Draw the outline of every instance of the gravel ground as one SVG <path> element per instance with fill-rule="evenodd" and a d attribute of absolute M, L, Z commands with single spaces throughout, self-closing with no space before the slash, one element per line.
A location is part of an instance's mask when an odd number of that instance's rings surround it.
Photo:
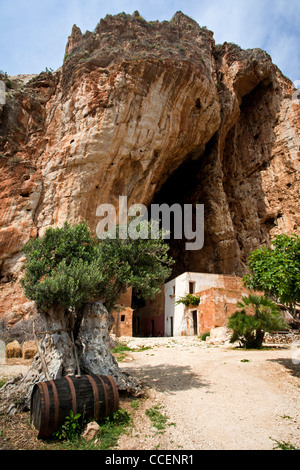
<path fill-rule="evenodd" d="M 136 400 L 133 415 L 134 422 L 128 433 L 120 437 L 118 446 L 120 450 L 272 450 L 285 443 L 300 450 L 300 361 L 292 361 L 292 357 L 300 359 L 300 349 L 295 350 L 294 346 L 272 347 L 259 351 L 247 351 L 225 346 L 210 345 L 194 337 L 177 338 L 120 338 L 132 348 L 137 348 L 136 352 L 129 352 L 120 365 L 123 370 L 139 378 L 146 386 L 146 397 Z M 28 364 L 0 364 L 0 379 L 12 377 L 26 372 Z M 160 413 L 166 417 L 167 421 L 163 429 L 158 432 L 145 412 L 154 406 L 158 406 Z M 120 407 L 133 411 L 132 400 L 120 395 Z"/>
<path fill-rule="evenodd" d="M 195 338 L 186 338 L 136 339 L 129 341 L 129 346 L 151 346 L 147 351 L 130 353 L 130 358 L 120 364 L 123 369 L 139 378 L 148 386 L 148 397 L 141 401 L 131 435 L 120 437 L 119 449 L 126 450 L 143 449 L 150 450 L 158 448 L 162 450 L 271 450 L 284 442 L 300 450 L 300 364 L 294 364 L 295 350 L 288 346 L 249 351 L 237 349 L 230 347 L 209 345 Z M 162 411 L 174 425 L 167 426 L 159 435 L 144 412 L 155 404 L 162 405 Z"/>
<path fill-rule="evenodd" d="M 25 375 L 28 369 L 28 364 L 28 360 L 26 364 L 14 364 L 0 363 L 0 379 L 4 379 L 5 380 L 13 378 L 20 374 L 24 374 Z"/>

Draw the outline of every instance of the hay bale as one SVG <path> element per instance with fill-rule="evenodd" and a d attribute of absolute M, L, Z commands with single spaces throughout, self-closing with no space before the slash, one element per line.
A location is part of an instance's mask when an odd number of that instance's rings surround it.
<path fill-rule="evenodd" d="M 22 353 L 23 359 L 33 359 L 35 355 L 36 355 L 38 351 L 35 341 L 25 341 L 22 346 Z"/>
<path fill-rule="evenodd" d="M 22 350 L 21 346 L 17 340 L 11 342 L 6 345 L 5 352 L 6 358 L 21 358 L 22 356 Z"/>

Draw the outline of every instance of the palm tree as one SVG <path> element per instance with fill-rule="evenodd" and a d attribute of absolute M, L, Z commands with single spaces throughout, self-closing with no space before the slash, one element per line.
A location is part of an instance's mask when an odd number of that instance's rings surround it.
<path fill-rule="evenodd" d="M 271 300 L 264 296 L 258 296 L 250 294 L 247 298 L 245 295 L 237 305 L 240 310 L 238 310 L 229 318 L 228 327 L 233 330 L 231 340 L 232 343 L 239 340 L 242 346 L 248 349 L 253 348 L 261 349 L 265 332 L 271 332 L 285 329 L 287 326 L 281 315 L 279 307 Z"/>

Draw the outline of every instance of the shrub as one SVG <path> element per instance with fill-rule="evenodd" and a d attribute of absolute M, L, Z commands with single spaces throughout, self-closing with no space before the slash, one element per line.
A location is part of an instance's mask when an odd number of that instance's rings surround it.
<path fill-rule="evenodd" d="M 248 266 L 249 272 L 243 279 L 247 288 L 262 292 L 286 305 L 294 316 L 296 315 L 296 307 L 300 302 L 300 237 L 294 233 L 290 236 L 284 234 L 276 236 L 271 243 L 272 247 L 262 247 L 250 253 Z"/>
<path fill-rule="evenodd" d="M 83 427 L 83 423 L 80 423 L 79 421 L 81 417 L 81 414 L 77 413 L 78 414 L 74 414 L 72 410 L 70 410 L 70 414 L 65 418 L 65 423 L 61 426 L 59 430 L 54 433 L 54 436 L 61 440 L 69 440 L 71 441 L 78 438 L 80 435 Z"/>
<path fill-rule="evenodd" d="M 253 348 L 261 349 L 265 332 L 277 331 L 286 328 L 287 326 L 282 317 L 279 309 L 275 303 L 263 296 L 250 295 L 247 297 L 243 297 L 242 301 L 238 302 L 238 307 L 242 310 L 238 310 L 229 318 L 228 327 L 233 330 L 231 342 L 239 341 L 246 349 Z"/>
<path fill-rule="evenodd" d="M 203 333 L 201 337 L 202 342 L 203 341 L 206 341 L 206 338 L 209 337 L 210 337 L 210 332 L 205 332 L 207 333 Z"/>

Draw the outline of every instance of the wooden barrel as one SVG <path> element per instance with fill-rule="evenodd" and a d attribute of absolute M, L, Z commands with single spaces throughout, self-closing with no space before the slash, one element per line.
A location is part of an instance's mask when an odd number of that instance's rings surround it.
<path fill-rule="evenodd" d="M 74 414 L 80 413 L 83 419 L 90 420 L 94 419 L 97 420 L 108 416 L 119 408 L 119 396 L 115 381 L 111 376 L 98 376 L 84 375 L 82 376 L 67 376 L 59 379 L 42 382 L 37 383 L 33 388 L 31 396 L 31 405 L 30 409 L 31 421 L 35 428 L 39 431 L 38 438 L 45 438 L 49 437 L 58 430 L 72 410 Z"/>

